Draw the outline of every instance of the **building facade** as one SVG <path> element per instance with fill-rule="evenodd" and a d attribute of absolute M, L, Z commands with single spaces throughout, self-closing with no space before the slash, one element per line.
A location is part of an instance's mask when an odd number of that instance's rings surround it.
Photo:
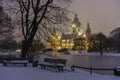
<path fill-rule="evenodd" d="M 51 48 L 55 50 L 58 50 L 66 48 L 67 49 L 72 50 L 76 50 L 87 51 L 88 49 L 88 38 L 87 40 L 88 36 L 88 35 L 86 37 L 86 33 L 87 32 L 87 34 L 91 34 L 91 31 L 86 31 L 86 32 L 83 30 L 83 29 L 82 25 L 77 16 L 76 14 L 74 18 L 74 19 L 71 25 L 71 30 L 69 34 L 64 33 L 63 32 L 61 36 L 57 36 L 57 33 L 55 29 L 54 29 L 49 41 L 47 44 L 47 48 Z"/>

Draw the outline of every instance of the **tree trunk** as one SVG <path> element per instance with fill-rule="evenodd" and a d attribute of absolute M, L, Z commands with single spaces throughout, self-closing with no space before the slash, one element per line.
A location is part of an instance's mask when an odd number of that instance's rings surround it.
<path fill-rule="evenodd" d="M 27 41 L 23 41 L 22 46 L 21 58 L 26 58 L 27 51 L 29 50 L 28 45 L 29 43 Z"/>
<path fill-rule="evenodd" d="M 24 41 L 23 42 L 21 55 L 21 58 L 26 58 L 26 55 L 29 50 L 30 47 L 32 43 L 34 37 L 32 35 L 28 40 Z"/>
<path fill-rule="evenodd" d="M 26 55 L 32 43 L 36 32 L 38 27 L 38 24 L 37 26 L 35 21 L 33 24 L 34 24 L 33 31 L 32 29 L 31 34 L 28 39 L 23 41 L 22 49 L 21 58 L 26 58 Z"/>

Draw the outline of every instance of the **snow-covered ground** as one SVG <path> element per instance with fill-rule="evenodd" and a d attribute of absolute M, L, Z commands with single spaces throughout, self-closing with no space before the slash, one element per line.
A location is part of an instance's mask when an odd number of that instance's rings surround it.
<path fill-rule="evenodd" d="M 67 68 L 66 67 L 66 71 L 62 72 L 58 72 L 53 70 L 41 70 L 40 67 L 34 68 L 30 66 L 26 67 L 19 66 L 15 66 L 3 67 L 1 64 L 0 67 L 0 80 L 120 80 L 120 77 L 112 75 L 104 75 L 94 74 L 90 75 L 90 73 L 85 71 L 79 70 L 81 69 L 77 69 L 73 72 L 69 70 L 71 69 Z"/>
<path fill-rule="evenodd" d="M 112 75 L 102 75 L 93 73 L 91 76 L 89 72 L 78 69 L 75 69 L 74 73 L 73 71 L 70 71 L 72 70 L 68 67 L 64 69 L 66 70 L 63 72 L 59 72 L 51 70 L 41 70 L 40 67 L 34 68 L 30 65 L 27 66 L 29 67 L 24 67 L 20 65 L 18 65 L 5 67 L 4 68 L 2 64 L 0 64 L 0 80 L 97 80 L 95 79 L 100 80 L 120 80 L 120 77 Z M 96 53 L 82 53 L 78 54 L 71 54 L 76 56 L 81 55 L 100 55 Z M 119 56 L 120 58 L 120 54 L 116 53 L 109 53 L 111 54 L 107 53 L 109 54 L 104 54 L 104 56 Z M 40 57 L 43 57 L 39 59 L 42 59 L 44 57 L 42 56 Z M 56 54 L 55 56 L 57 56 Z M 41 61 L 43 60 L 39 60 Z"/>
<path fill-rule="evenodd" d="M 0 52 L 0 56 L 4 56 L 5 57 L 9 56 L 20 57 L 20 52 L 10 51 L 3 51 L 5 52 Z"/>
<path fill-rule="evenodd" d="M 78 54 L 71 54 L 74 55 L 96 55 L 100 56 L 100 53 L 98 52 L 82 52 Z M 120 57 L 120 53 L 103 53 L 103 56 L 113 56 Z"/>

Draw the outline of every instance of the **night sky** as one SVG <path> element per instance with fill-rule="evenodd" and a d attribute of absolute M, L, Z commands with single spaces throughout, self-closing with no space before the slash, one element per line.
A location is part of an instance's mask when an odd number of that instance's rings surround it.
<path fill-rule="evenodd" d="M 103 32 L 104 34 L 108 35 L 110 31 L 117 27 L 120 27 L 120 0 L 73 0 L 73 1 L 70 7 L 70 10 L 78 14 L 78 17 L 84 28 L 85 31 L 87 22 L 89 22 L 93 33 Z M 70 15 L 71 19 L 73 19 L 73 15 Z"/>
<path fill-rule="evenodd" d="M 87 24 L 87 22 L 89 22 L 92 30 L 92 34 L 93 33 L 103 32 L 104 34 L 109 35 L 109 32 L 116 28 L 116 27 L 120 27 L 120 0 L 72 0 L 72 2 L 69 8 L 69 10 L 75 13 L 77 13 L 79 19 L 82 24 L 82 25 L 85 31 Z M 74 19 L 74 15 L 70 13 L 69 16 L 72 21 Z M 5 1 L 6 1 L 5 4 L 6 5 L 9 5 L 7 4 L 6 4 L 7 0 L 2 0 Z"/>

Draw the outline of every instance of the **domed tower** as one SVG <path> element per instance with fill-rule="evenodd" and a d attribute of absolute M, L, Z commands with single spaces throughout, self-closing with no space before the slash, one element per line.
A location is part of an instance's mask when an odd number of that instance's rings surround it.
<path fill-rule="evenodd" d="M 82 25 L 81 24 L 77 16 L 77 14 L 76 14 L 73 21 L 71 26 L 72 28 L 71 32 L 72 30 L 72 34 L 82 35 L 83 33 Z"/>

